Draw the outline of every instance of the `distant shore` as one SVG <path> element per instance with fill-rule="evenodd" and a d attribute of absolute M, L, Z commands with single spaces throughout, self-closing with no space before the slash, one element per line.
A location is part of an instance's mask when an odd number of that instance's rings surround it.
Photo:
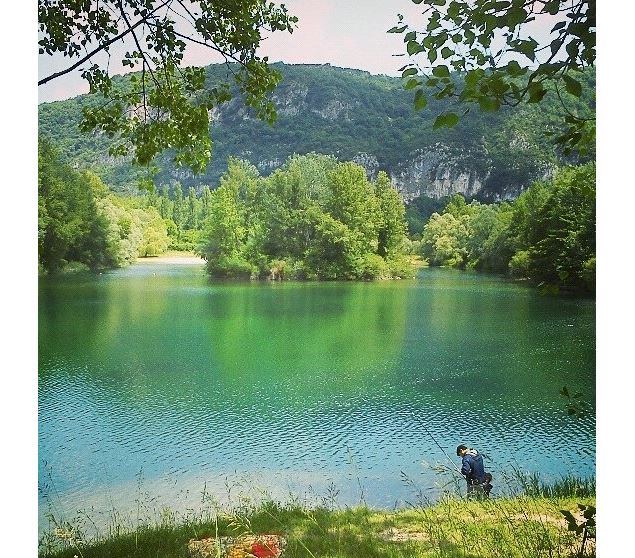
<path fill-rule="evenodd" d="M 172 264 L 181 265 L 205 265 L 205 260 L 192 252 L 168 251 L 158 256 L 150 257 L 141 257 L 137 258 L 136 263 L 142 263 Z"/>

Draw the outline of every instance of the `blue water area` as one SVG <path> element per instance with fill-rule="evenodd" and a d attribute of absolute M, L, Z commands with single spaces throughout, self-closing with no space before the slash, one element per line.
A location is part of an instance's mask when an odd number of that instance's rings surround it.
<path fill-rule="evenodd" d="M 133 509 L 143 497 L 146 507 L 191 509 L 209 493 L 217 502 L 230 501 L 242 492 L 319 501 L 328 497 L 344 504 L 362 502 L 387 508 L 406 504 L 418 494 L 434 499 L 443 486 L 453 465 L 439 446 L 458 464 L 454 449 L 461 442 L 481 449 L 496 480 L 494 495 L 513 471 L 537 472 L 547 481 L 569 474 L 585 476 L 595 473 L 595 304 L 594 300 L 544 296 L 529 287 L 490 276 L 441 269 L 422 270 L 415 280 L 355 283 L 238 283 L 209 281 L 201 266 L 142 264 L 100 275 L 76 275 L 41 279 L 39 294 L 39 449 L 40 523 L 44 525 L 48 513 L 67 518 L 83 509 L 107 520 L 115 509 Z M 560 389 L 582 392 L 586 411 L 581 417 L 568 416 Z"/>

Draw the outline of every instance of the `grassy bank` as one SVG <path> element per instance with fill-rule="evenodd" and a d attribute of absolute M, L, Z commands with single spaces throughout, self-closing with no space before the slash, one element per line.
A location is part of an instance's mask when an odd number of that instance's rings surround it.
<path fill-rule="evenodd" d="M 172 558 L 189 556 L 188 540 L 227 535 L 270 533 L 284 534 L 288 542 L 284 557 L 332 558 L 365 557 L 462 557 L 466 558 L 493 557 L 510 558 L 567 557 L 580 556 L 582 535 L 568 529 L 568 522 L 561 510 L 570 511 L 579 525 L 583 520 L 578 504 L 595 506 L 595 495 L 558 497 L 536 494 L 469 502 L 457 497 L 447 497 L 432 506 L 418 506 L 403 510 L 383 511 L 362 507 L 339 509 L 308 509 L 292 504 L 284 505 L 269 501 L 253 507 L 243 507 L 228 513 L 212 514 L 177 523 L 166 510 L 159 522 L 141 525 L 134 531 L 116 533 L 90 544 L 81 543 L 79 533 L 61 527 L 45 536 L 40 543 L 40 557 L 55 558 L 125 557 Z M 584 556 L 595 556 L 594 540 L 586 542 Z"/>

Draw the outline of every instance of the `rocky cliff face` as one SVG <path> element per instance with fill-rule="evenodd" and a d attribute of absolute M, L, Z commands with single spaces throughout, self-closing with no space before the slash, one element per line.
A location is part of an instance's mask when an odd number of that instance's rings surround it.
<path fill-rule="evenodd" d="M 180 182 L 185 190 L 192 186 L 200 192 L 205 184 L 214 188 L 225 171 L 230 156 L 246 159 L 256 166 L 263 176 L 279 168 L 290 155 L 314 152 L 329 154 L 343 161 L 352 160 L 365 168 L 370 179 L 375 179 L 379 171 L 386 171 L 406 201 L 423 195 L 434 198 L 460 193 L 469 198 L 476 196 L 489 201 L 514 198 L 535 180 L 548 176 L 557 158 L 541 134 L 549 123 L 549 111 L 526 113 L 519 118 L 514 113 L 502 111 L 481 115 L 473 111 L 453 129 L 432 130 L 432 124 L 437 114 L 448 108 L 432 98 L 427 109 L 416 114 L 412 109 L 412 94 L 404 90 L 400 79 L 326 66 L 278 66 L 285 77 L 272 96 L 279 117 L 273 128 L 258 120 L 238 98 L 209 112 L 210 132 L 214 143 L 212 161 L 203 175 L 195 176 L 187 169 L 174 167 L 167 153 L 156 162 L 160 170 L 156 180 L 159 185 Z M 134 173 L 126 160 L 107 156 L 108 147 L 105 137 L 97 137 L 94 144 L 67 123 L 73 119 L 78 121 L 82 100 L 76 100 L 40 105 L 40 130 L 64 147 L 68 159 L 103 174 L 115 189 L 124 189 L 135 183 Z"/>

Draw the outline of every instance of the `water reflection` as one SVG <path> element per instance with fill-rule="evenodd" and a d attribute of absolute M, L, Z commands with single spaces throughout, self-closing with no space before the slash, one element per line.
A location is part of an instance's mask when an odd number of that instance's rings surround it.
<path fill-rule="evenodd" d="M 448 450 L 462 440 L 486 449 L 495 468 L 502 470 L 519 459 L 524 468 L 557 476 L 562 473 L 591 474 L 595 467 L 594 413 L 578 421 L 568 420 L 557 391 L 565 384 L 583 390 L 594 402 L 594 303 L 539 297 L 535 292 L 489 277 L 436 270 L 424 271 L 418 281 L 352 284 L 330 283 L 237 284 L 209 282 L 200 268 L 138 266 L 99 276 L 63 277 L 41 283 L 39 309 L 39 421 L 40 485 L 47 485 L 46 461 L 54 479 L 58 503 L 71 510 L 93 493 L 93 500 L 115 494 L 124 502 L 135 497 L 128 488 L 142 469 L 146 481 L 169 502 L 183 486 L 215 485 L 227 475 L 257 474 L 286 487 L 293 478 L 312 478 L 314 487 L 349 482 L 343 493 L 354 499 L 358 479 L 364 483 L 371 504 L 391 506 L 411 495 L 401 481 L 401 471 L 431 487 L 435 479 L 421 464 L 444 459 L 425 432 L 429 429 Z M 309 490 L 301 482 L 296 491 Z"/>

